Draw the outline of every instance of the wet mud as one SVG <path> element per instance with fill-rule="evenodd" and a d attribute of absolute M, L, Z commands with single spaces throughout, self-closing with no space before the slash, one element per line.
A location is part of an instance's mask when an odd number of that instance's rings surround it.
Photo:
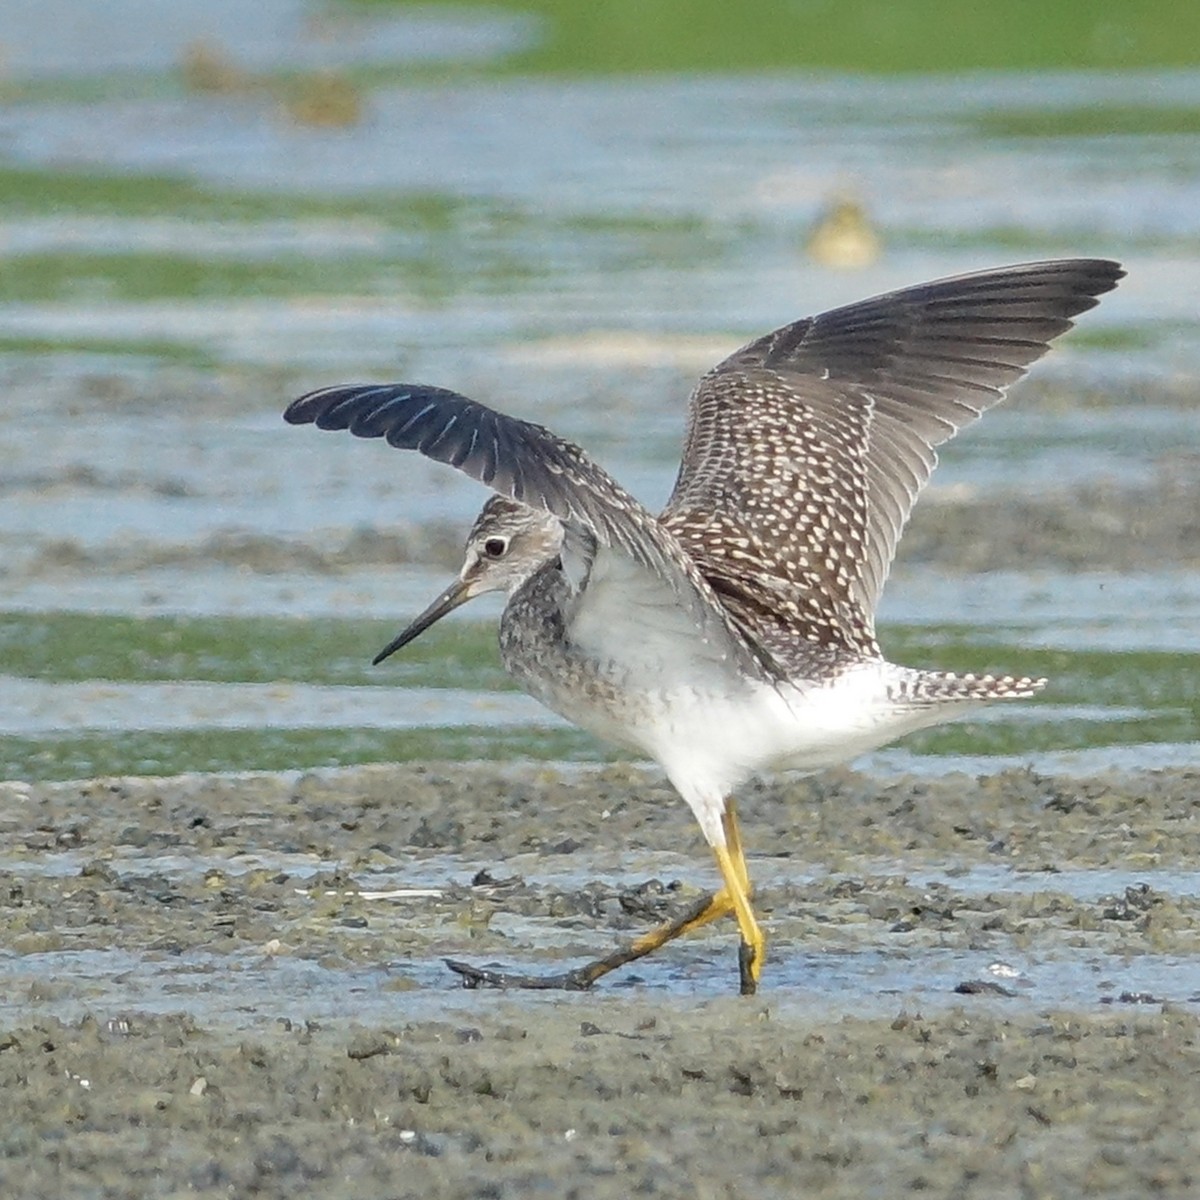
<path fill-rule="evenodd" d="M 1168 464 L 1146 485 L 1099 483 L 1028 497 L 1005 497 L 931 493 L 930 501 L 919 507 L 905 535 L 900 563 L 963 571 L 1045 568 L 1127 572 L 1160 568 L 1163 563 L 1186 568 L 1200 564 L 1200 489 L 1194 469 L 1184 474 Z M 304 539 L 237 531 L 218 531 L 197 542 L 175 543 L 132 537 L 90 546 L 66 533 L 14 557 L 20 564 L 20 577 L 39 580 L 87 575 L 99 570 L 128 573 L 163 567 L 229 567 L 266 574 L 302 571 L 332 576 L 360 569 L 421 562 L 449 570 L 459 565 L 464 534 L 462 522 L 430 522 L 397 530 L 350 530 L 327 537 L 318 545 Z M 122 485 L 65 477 L 35 482 L 40 493 L 57 486 L 94 492 Z"/>
<path fill-rule="evenodd" d="M 748 788 L 741 809 L 770 955 L 759 996 L 738 997 L 733 924 L 691 936 L 582 995 L 462 991 L 440 961 L 447 956 L 547 972 L 604 953 L 691 902 L 716 876 L 688 815 L 658 773 L 636 767 L 436 766 L 0 785 L 0 827 L 4 832 L 0 972 L 0 1194 L 18 1196 L 562 1196 L 1195 1195 L 1200 1084 L 1200 899 L 1188 869 L 1200 852 L 1200 773 L 1178 770 L 1074 778 L 1011 770 L 991 777 L 879 778 L 849 770 Z"/>
<path fill-rule="evenodd" d="M 353 447 L 355 465 L 378 474 L 379 497 L 371 508 L 355 507 L 337 520 L 324 507 L 314 507 L 296 531 L 264 530 L 262 523 L 286 494 L 289 505 L 312 501 L 288 492 L 296 472 L 330 468 L 332 441 L 312 460 L 264 461 L 261 442 L 244 456 L 231 458 L 224 443 L 214 452 L 210 431 L 230 423 L 283 431 L 278 415 L 286 399 L 310 383 L 252 370 L 213 373 L 178 368 L 154 374 L 3 373 L 15 414 L 32 427 L 59 410 L 92 422 L 123 449 L 144 434 L 148 413 L 163 421 L 162 397 L 170 396 L 172 412 L 188 414 L 188 424 L 164 426 L 149 460 L 97 461 L 102 455 L 88 438 L 48 453 L 44 433 L 36 445 L 17 446 L 0 482 L 0 502 L 37 514 L 32 527 L 0 531 L 0 581 L 15 592 L 33 583 L 129 574 L 164 567 L 198 570 L 225 568 L 268 575 L 293 571 L 332 576 L 407 563 L 456 568 L 476 497 L 465 488 L 462 515 L 421 509 L 423 489 L 394 469 L 392 459 Z M 899 551 L 898 564 L 968 571 L 1042 568 L 1124 572 L 1192 567 L 1200 561 L 1200 508 L 1195 455 L 1186 447 L 1191 398 L 1169 381 L 1143 387 L 1139 403 L 1178 421 L 1181 439 L 1140 465 L 1129 463 L 1077 479 L 1064 467 L 1030 487 L 1027 481 L 946 485 L 940 473 L 916 509 Z M 1130 399 L 1122 390 L 1094 395 L 1081 386 L 1069 391 L 1026 388 L 1005 408 L 1035 417 L 1062 411 L 1112 411 Z M 615 365 L 612 390 L 660 411 L 668 395 L 678 396 L 678 436 L 691 375 L 641 377 Z M 646 464 L 631 464 L 626 446 L 591 448 L 618 477 L 641 476 Z M 506 393 L 502 377 L 468 375 L 459 385 L 470 394 Z M 194 513 L 183 530 L 148 519 L 166 506 Z M 101 511 L 112 502 L 125 514 L 111 532 L 79 512 Z M 669 479 L 678 443 L 673 433 L 663 438 L 664 465 L 658 474 Z M 343 480 L 314 478 L 312 495 L 341 494 Z M 546 390 L 571 395 L 585 386 L 573 376 Z M 590 445 L 586 432 L 569 428 L 562 429 Z M 544 419 L 561 426 L 563 415 L 550 412 Z M 294 453 L 319 445 L 297 441 Z"/>

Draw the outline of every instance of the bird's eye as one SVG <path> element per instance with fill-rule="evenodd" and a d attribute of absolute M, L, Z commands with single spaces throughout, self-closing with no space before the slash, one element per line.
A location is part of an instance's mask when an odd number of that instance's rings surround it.
<path fill-rule="evenodd" d="M 506 539 L 501 537 L 489 537 L 484 543 L 483 549 L 488 558 L 499 559 L 506 553 L 508 547 L 508 543 Z"/>

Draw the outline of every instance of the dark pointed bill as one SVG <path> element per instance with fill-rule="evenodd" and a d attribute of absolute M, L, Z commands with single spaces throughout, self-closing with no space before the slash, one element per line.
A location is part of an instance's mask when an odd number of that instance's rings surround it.
<path fill-rule="evenodd" d="M 372 665 L 377 665 L 416 638 L 439 620 L 471 598 L 471 594 L 466 583 L 460 579 L 455 581 L 440 594 L 435 601 L 381 651 L 372 659 Z"/>

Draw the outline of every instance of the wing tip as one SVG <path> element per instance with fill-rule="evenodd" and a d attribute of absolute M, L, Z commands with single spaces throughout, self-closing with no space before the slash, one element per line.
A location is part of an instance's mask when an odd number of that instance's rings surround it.
<path fill-rule="evenodd" d="M 290 402 L 281 417 L 287 424 L 295 426 L 312 423 L 316 420 L 317 410 L 315 400 L 329 389 L 322 389 L 307 393 Z"/>

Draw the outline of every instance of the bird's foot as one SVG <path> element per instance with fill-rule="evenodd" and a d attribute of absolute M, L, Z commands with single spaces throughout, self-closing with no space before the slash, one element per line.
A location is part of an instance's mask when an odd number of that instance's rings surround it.
<path fill-rule="evenodd" d="M 700 897 L 676 917 L 603 957 L 570 970 L 552 975 L 529 975 L 475 966 L 457 960 L 445 959 L 446 965 L 461 978 L 464 988 L 479 988 L 587 991 L 598 979 L 651 953 L 679 935 L 697 929 L 733 910 L 727 889 L 717 893 Z M 759 954 L 755 947 L 744 942 L 738 955 L 742 994 L 753 994 L 757 987 Z"/>
<path fill-rule="evenodd" d="M 453 959 L 444 959 L 446 966 L 460 977 L 462 987 L 469 989 L 482 988 L 581 991 L 589 989 L 597 976 L 585 967 L 549 975 L 530 975 L 477 966 Z"/>

